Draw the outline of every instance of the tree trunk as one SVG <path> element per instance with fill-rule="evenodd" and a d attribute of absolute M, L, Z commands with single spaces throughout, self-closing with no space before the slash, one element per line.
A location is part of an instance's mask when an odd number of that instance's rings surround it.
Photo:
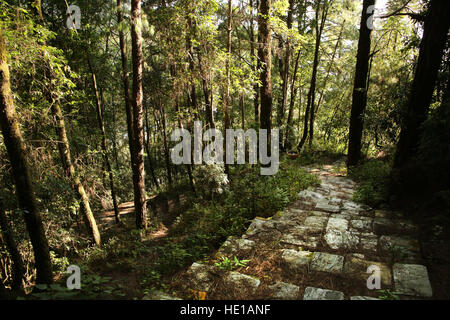
<path fill-rule="evenodd" d="M 88 64 L 91 72 L 93 85 L 93 89 L 95 93 L 96 101 L 96 110 L 98 123 L 102 139 L 101 143 L 103 158 L 109 178 L 111 197 L 113 202 L 113 206 L 115 215 L 115 222 L 118 223 L 120 222 L 120 216 L 116 194 L 115 192 L 114 177 L 110 161 L 108 154 L 107 145 L 107 138 L 104 123 L 102 105 L 97 85 L 96 76 L 91 63 L 90 59 L 88 59 Z"/>
<path fill-rule="evenodd" d="M 341 27 L 335 46 L 333 50 L 332 56 L 327 69 L 326 75 L 323 81 L 322 86 L 322 90 L 320 94 L 315 112 L 317 113 L 321 104 L 324 94 L 329 76 L 330 76 L 331 69 L 334 64 L 335 57 L 341 41 L 343 32 L 345 25 L 346 21 L 344 20 Z"/>
<path fill-rule="evenodd" d="M 134 197 L 136 220 L 136 227 L 139 229 L 147 229 L 147 212 L 145 186 L 144 153 L 143 107 L 143 94 L 142 77 L 143 67 L 142 38 L 141 2 L 138 0 L 132 0 L 131 4 L 131 16 L 132 26 L 131 30 L 132 46 L 133 83 L 133 147 L 132 161 L 133 175 Z"/>
<path fill-rule="evenodd" d="M 249 4 L 251 9 L 250 28 L 250 54 L 252 58 L 252 59 L 256 60 L 256 64 L 254 70 L 256 72 L 258 71 L 260 67 L 260 63 L 259 61 L 257 51 L 255 54 L 255 45 L 254 22 L 254 17 L 253 12 L 254 8 L 254 4 L 253 0 L 250 0 Z M 254 93 L 254 105 L 255 123 L 259 124 L 260 121 L 259 116 L 260 105 L 259 102 L 259 87 L 257 83 L 255 83 L 253 87 Z M 256 1 L 257 3 L 257 7 L 259 7 L 258 1 Z"/>
<path fill-rule="evenodd" d="M 11 224 L 4 209 L 2 202 L 0 200 L 0 228 L 2 232 L 3 238 L 10 256 L 13 263 L 12 270 L 13 268 L 13 274 L 12 289 L 19 292 L 22 288 L 22 281 L 24 278 L 25 273 L 25 269 L 22 257 L 17 247 L 17 245 L 14 239 L 13 231 L 11 227 Z"/>
<path fill-rule="evenodd" d="M 271 0 L 261 0 L 260 2 L 258 20 L 259 38 L 261 39 L 258 50 L 258 54 L 262 69 L 260 78 L 261 82 L 260 95 L 261 101 L 260 124 L 260 129 L 268 129 L 268 150 L 270 150 L 270 135 L 272 115 L 272 94 L 271 71 L 272 60 L 271 53 L 271 35 L 269 18 L 271 9 Z"/>
<path fill-rule="evenodd" d="M 125 102 L 125 111 L 127 120 L 128 145 L 130 152 L 130 158 L 134 160 L 133 135 L 133 116 L 131 108 L 130 97 L 130 81 L 128 75 L 128 63 L 126 46 L 125 41 L 125 37 L 121 28 L 120 25 L 123 21 L 123 14 L 122 12 L 123 8 L 122 4 L 122 0 L 117 0 L 117 21 L 119 25 L 119 34 L 120 54 L 122 62 L 122 76 L 123 90 Z"/>
<path fill-rule="evenodd" d="M 351 114 L 350 121 L 349 139 L 347 163 L 347 166 L 354 166 L 362 159 L 361 150 L 361 144 L 363 129 L 364 117 L 367 101 L 367 78 L 371 41 L 370 36 L 372 31 L 367 26 L 367 22 L 370 15 L 367 11 L 370 6 L 374 5 L 375 0 L 363 0 L 363 4 L 360 27 L 355 75 L 353 93 Z"/>
<path fill-rule="evenodd" d="M 164 150 L 165 156 L 166 168 L 168 180 L 168 184 L 170 188 L 172 185 L 172 179 L 171 170 L 170 157 L 167 139 L 166 126 L 166 117 L 164 107 L 160 101 L 159 106 L 159 112 L 162 125 L 163 141 Z"/>
<path fill-rule="evenodd" d="M 286 47 L 284 59 L 282 63 L 283 68 L 280 68 L 281 77 L 282 81 L 282 90 L 281 103 L 278 108 L 277 123 L 278 126 L 281 130 L 285 117 L 285 112 L 287 103 L 288 91 L 289 74 L 290 66 L 290 54 L 291 56 L 290 47 L 289 37 L 286 41 Z M 293 18 L 294 0 L 289 0 L 289 7 L 286 21 L 288 30 L 292 29 Z M 281 132 L 281 141 L 283 141 L 285 133 Z"/>
<path fill-rule="evenodd" d="M 408 162 L 412 156 L 416 154 L 421 133 L 421 126 L 427 117 L 435 86 L 436 80 L 446 44 L 449 27 L 450 1 L 446 0 L 431 0 L 429 10 L 425 21 L 423 37 L 420 46 L 420 50 L 411 91 L 407 107 L 406 114 L 403 121 L 399 140 L 395 157 L 394 167 L 399 168 Z"/>
<path fill-rule="evenodd" d="M 145 108 L 145 118 L 146 134 L 147 132 L 145 146 L 147 154 L 148 159 L 148 163 L 151 175 L 156 188 L 159 189 L 159 184 L 155 174 L 151 158 L 151 152 L 150 143 L 151 145 L 150 138 L 151 140 L 150 133 L 150 129 L 148 115 L 148 108 L 149 107 Z"/>
<path fill-rule="evenodd" d="M 210 89 L 209 78 L 207 72 L 204 67 L 202 63 L 202 56 L 199 49 L 198 49 L 197 53 L 202 80 L 203 91 L 204 95 L 205 111 L 206 118 L 208 122 L 210 128 L 213 129 L 215 128 L 213 109 L 212 102 L 212 90 Z"/>
<path fill-rule="evenodd" d="M 310 111 L 309 146 L 311 149 L 312 145 L 314 136 L 315 108 L 315 97 L 316 91 L 317 71 L 319 63 L 319 56 L 320 44 L 321 38 L 325 24 L 328 13 L 329 5 L 330 7 L 332 0 L 328 4 L 328 0 L 325 0 L 323 4 L 323 9 L 321 18 L 320 27 L 316 25 L 316 42 L 313 67 L 313 72 L 310 89 L 311 93 L 310 98 Z M 317 7 L 318 12 L 320 8 L 320 0 Z M 318 13 L 316 17 L 318 20 Z"/>
<path fill-rule="evenodd" d="M 59 140 L 58 147 L 60 156 L 65 173 L 71 182 L 72 186 L 80 201 L 80 210 L 89 234 L 92 238 L 96 245 L 101 246 L 101 241 L 100 234 L 93 214 L 90 206 L 89 199 L 81 182 L 75 172 L 75 168 L 71 159 L 71 155 L 69 143 L 67 136 L 64 119 L 62 113 L 59 103 L 56 101 L 52 101 L 51 111 L 54 118 L 55 128 Z"/>
<path fill-rule="evenodd" d="M 11 90 L 9 70 L 6 57 L 6 47 L 3 38 L 1 28 L 0 31 L 0 122 L 5 144 L 11 164 L 19 206 L 22 210 L 28 233 L 33 247 L 37 276 L 36 283 L 53 283 L 52 268 L 48 244 L 40 214 L 38 210 L 32 185 L 30 178 L 30 174 L 25 155 L 25 149 Z"/>
<path fill-rule="evenodd" d="M 286 132 L 284 139 L 283 148 L 286 150 L 291 148 L 290 137 L 292 136 L 293 130 L 291 127 L 294 112 L 295 100 L 298 91 L 296 86 L 295 85 L 297 78 L 298 68 L 299 64 L 299 60 L 301 51 L 299 50 L 297 54 L 294 70 L 293 76 L 291 84 L 291 91 L 290 104 L 289 108 L 287 121 Z"/>

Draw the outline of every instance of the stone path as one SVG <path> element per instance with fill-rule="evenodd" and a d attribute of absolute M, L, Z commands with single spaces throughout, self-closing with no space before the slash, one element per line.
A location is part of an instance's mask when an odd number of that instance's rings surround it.
<path fill-rule="evenodd" d="M 303 168 L 308 171 L 319 176 L 322 184 L 318 187 L 300 192 L 299 199 L 282 212 L 277 213 L 269 219 L 255 218 L 244 235 L 240 238 L 230 237 L 211 260 L 194 263 L 181 278 L 185 292 L 206 292 L 206 299 L 245 299 L 366 300 L 376 299 L 381 293 L 367 287 L 368 278 L 379 274 L 381 289 L 396 292 L 399 299 L 420 299 L 433 296 L 426 267 L 422 265 L 419 243 L 415 238 L 417 227 L 397 212 L 379 211 L 351 200 L 355 189 L 355 182 L 345 177 L 333 173 L 333 166 L 326 166 L 322 169 Z M 226 271 L 214 264 L 221 257 L 244 259 L 250 260 L 246 267 L 240 267 L 232 271 Z M 377 284 L 372 277 L 370 283 Z"/>

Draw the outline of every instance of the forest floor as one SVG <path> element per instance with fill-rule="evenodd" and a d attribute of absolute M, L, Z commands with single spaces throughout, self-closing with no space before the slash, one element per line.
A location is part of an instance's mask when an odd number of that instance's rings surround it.
<path fill-rule="evenodd" d="M 170 286 L 170 292 L 183 299 L 335 299 L 422 299 L 431 297 L 433 293 L 418 241 L 419 231 L 415 224 L 398 212 L 382 210 L 374 210 L 366 205 L 359 204 L 352 201 L 356 183 L 342 174 L 343 162 L 317 168 L 313 166 L 302 168 L 319 176 L 321 186 L 300 192 L 299 199 L 280 212 L 269 218 L 255 218 L 246 232 L 240 237 L 231 237 L 207 260 L 193 263 L 191 267 L 175 276 Z M 170 299 L 175 298 L 160 291 L 152 291 L 145 299 Z M 375 284 L 376 280 L 368 278 L 379 272 L 381 284 L 380 290 L 368 288 L 368 282 Z"/>

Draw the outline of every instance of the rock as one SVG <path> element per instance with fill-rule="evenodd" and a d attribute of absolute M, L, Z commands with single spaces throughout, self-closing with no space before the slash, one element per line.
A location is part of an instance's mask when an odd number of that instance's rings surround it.
<path fill-rule="evenodd" d="M 222 245 L 218 251 L 216 255 L 216 256 L 231 255 L 243 256 L 251 251 L 255 245 L 255 242 L 251 240 L 233 237 L 229 237 Z"/>
<path fill-rule="evenodd" d="M 360 239 L 360 243 L 359 245 L 361 250 L 367 251 L 372 253 L 376 253 L 377 252 L 378 242 L 378 238 L 376 235 L 369 233 L 364 233 L 366 234 L 361 234 Z"/>
<path fill-rule="evenodd" d="M 335 250 L 340 249 L 352 249 L 352 250 L 356 249 L 359 243 L 359 239 L 358 234 L 352 232 L 346 231 L 335 230 L 331 229 L 325 234 L 324 238 L 327 243 L 329 247 Z"/>
<path fill-rule="evenodd" d="M 312 256 L 312 252 L 306 251 L 298 251 L 290 249 L 284 249 L 283 251 L 282 249 L 282 254 L 281 258 L 283 263 L 286 267 L 288 269 L 292 271 L 298 271 L 302 270 L 308 265 L 311 260 Z"/>
<path fill-rule="evenodd" d="M 309 218 L 310 216 L 321 217 L 328 217 L 329 215 L 329 213 L 321 211 L 312 211 L 308 213 Z"/>
<path fill-rule="evenodd" d="M 336 214 L 336 213 L 330 215 L 330 218 L 339 219 L 343 219 L 349 221 L 354 217 L 346 211 L 341 211 L 341 212 Z"/>
<path fill-rule="evenodd" d="M 194 290 L 208 292 L 211 288 L 215 280 L 213 275 L 216 270 L 213 266 L 206 265 L 194 262 L 191 266 L 186 273 L 189 281 L 188 287 Z"/>
<path fill-rule="evenodd" d="M 311 270 L 316 271 L 326 272 L 333 273 L 338 273 L 342 272 L 343 267 L 344 263 L 344 257 L 342 256 L 326 253 L 319 252 L 315 252 L 313 255 L 310 266 Z"/>
<path fill-rule="evenodd" d="M 310 216 L 305 219 L 304 224 L 306 226 L 315 228 L 320 229 L 324 229 L 327 223 L 328 218 L 326 217 L 314 216 Z"/>
<path fill-rule="evenodd" d="M 277 282 L 273 285 L 269 286 L 269 288 L 273 293 L 272 292 L 273 296 L 274 299 L 287 300 L 294 300 L 298 299 L 299 292 L 300 288 L 298 286 L 288 283 L 281 282 Z"/>
<path fill-rule="evenodd" d="M 328 201 L 318 201 L 314 209 L 324 211 L 326 212 L 335 213 L 339 212 L 339 206 L 329 204 Z"/>
<path fill-rule="evenodd" d="M 367 273 L 368 266 L 377 266 L 380 270 L 380 279 L 383 286 L 391 287 L 392 281 L 391 271 L 388 265 L 380 262 L 368 261 L 359 258 L 353 257 L 346 261 L 344 268 L 345 273 L 353 274 L 358 277 L 363 281 L 366 281 L 371 275 L 371 273 Z"/>
<path fill-rule="evenodd" d="M 339 218 L 335 218 L 331 217 L 328 221 L 328 223 L 326 229 L 327 231 L 332 230 L 346 231 L 348 228 L 348 221 L 344 219 Z"/>
<path fill-rule="evenodd" d="M 303 300 L 344 300 L 344 295 L 343 293 L 339 291 L 335 291 L 324 289 L 312 287 L 307 287 L 304 293 Z"/>
<path fill-rule="evenodd" d="M 352 296 L 351 298 L 350 296 L 350 300 L 380 300 L 378 299 L 373 297 L 367 296 Z"/>
<path fill-rule="evenodd" d="M 399 263 L 393 265 L 393 270 L 395 286 L 395 291 L 401 294 L 405 295 L 409 295 L 425 297 L 430 297 L 433 295 L 431 286 L 428 275 L 427 269 L 424 265 L 408 264 L 397 264 Z"/>
<path fill-rule="evenodd" d="M 294 235 L 289 233 L 284 235 L 280 241 L 282 243 L 294 245 L 311 249 L 315 249 L 318 245 L 318 243 L 319 239 L 317 237 L 309 236 L 306 240 L 302 238 L 297 235 Z"/>
<path fill-rule="evenodd" d="M 272 229 L 276 231 L 276 230 L 280 225 L 284 225 L 282 221 L 271 220 L 267 219 L 255 218 L 250 225 L 245 234 L 247 236 L 253 236 L 259 233 L 263 232 L 267 232 L 267 231 Z"/>
<path fill-rule="evenodd" d="M 151 292 L 145 296 L 144 296 L 142 300 L 183 300 L 181 299 L 176 297 L 168 294 L 162 291 L 157 290 L 155 290 Z"/>
<path fill-rule="evenodd" d="M 236 292 L 236 291 L 240 294 L 254 294 L 258 288 L 260 284 L 260 280 L 256 278 L 243 274 L 236 272 L 230 272 L 228 276 L 227 276 L 225 280 L 225 284 L 229 286 Z"/>
<path fill-rule="evenodd" d="M 325 199 L 325 197 L 321 194 L 317 192 L 315 192 L 308 190 L 303 190 L 298 194 L 299 198 L 306 199 L 318 200 L 319 199 Z"/>
<path fill-rule="evenodd" d="M 370 232 L 372 228 L 372 219 L 367 217 L 359 217 L 361 218 L 351 220 L 350 222 L 350 226 L 361 232 Z"/>

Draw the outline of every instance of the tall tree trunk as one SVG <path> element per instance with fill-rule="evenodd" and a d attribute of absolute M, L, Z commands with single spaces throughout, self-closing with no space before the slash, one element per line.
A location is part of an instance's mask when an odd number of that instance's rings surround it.
<path fill-rule="evenodd" d="M 92 238 L 96 245 L 101 246 L 101 238 L 94 216 L 91 209 L 88 196 L 79 178 L 75 172 L 75 168 L 72 161 L 69 143 L 67 136 L 64 119 L 62 113 L 61 108 L 58 102 L 52 99 L 51 111 L 54 118 L 55 128 L 59 140 L 58 147 L 60 156 L 65 173 L 71 182 L 74 190 L 75 191 L 80 202 L 80 210 L 87 229 L 89 234 Z"/>
<path fill-rule="evenodd" d="M 147 229 L 147 212 L 145 186 L 144 153 L 143 107 L 143 97 L 142 74 L 143 70 L 142 35 L 141 2 L 138 0 L 132 0 L 131 13 L 132 29 L 131 27 L 132 49 L 133 81 L 133 145 L 134 151 L 132 157 L 134 199 L 136 219 L 136 227 L 139 229 Z"/>
<path fill-rule="evenodd" d="M 115 222 L 118 223 L 120 222 L 120 216 L 116 194 L 115 192 L 114 177 L 110 161 L 108 154 L 107 145 L 107 138 L 104 123 L 102 104 L 99 93 L 96 79 L 96 75 L 93 69 L 90 59 L 88 59 L 88 63 L 91 73 L 92 77 L 93 89 L 95 93 L 96 101 L 96 110 L 98 123 L 102 139 L 101 143 L 103 158 L 109 178 L 111 197 L 113 202 L 113 206 L 115 215 Z"/>
<path fill-rule="evenodd" d="M 272 94 L 271 71 L 272 62 L 271 51 L 271 35 L 269 18 L 271 10 L 271 0 L 261 0 L 259 8 L 258 22 L 259 36 L 261 40 L 259 44 L 258 53 L 259 59 L 261 62 L 262 71 L 260 76 L 261 84 L 260 95 L 261 99 L 260 128 L 268 130 L 268 150 L 270 150 L 270 135 L 272 115 Z"/>
<path fill-rule="evenodd" d="M 371 43 L 370 34 L 371 36 L 371 30 L 367 26 L 368 17 L 372 14 L 368 12 L 368 8 L 374 5 L 375 0 L 363 0 L 363 4 L 360 27 L 355 75 L 353 92 L 352 105 L 350 120 L 349 140 L 348 149 L 347 166 L 354 166 L 362 159 L 361 150 L 361 144 L 363 129 L 365 111 L 367 103 L 367 80 L 369 59 Z"/>
<path fill-rule="evenodd" d="M 129 89 L 130 85 L 129 82 L 127 54 L 126 48 L 125 37 L 120 24 L 124 23 L 123 22 L 123 6 L 121 0 L 117 0 L 117 5 L 118 9 L 117 16 L 118 14 L 119 34 L 119 42 L 121 55 L 122 73 L 123 90 L 125 103 L 125 107 L 127 127 L 128 140 L 129 144 L 130 158 L 134 160 L 133 135 L 133 127 L 132 108 L 130 100 L 130 94 Z"/>
<path fill-rule="evenodd" d="M 317 104 L 315 112 L 317 113 L 321 104 L 326 88 L 327 82 L 329 78 L 331 71 L 332 66 L 334 65 L 334 61 L 341 41 L 343 32 L 345 25 L 346 21 L 344 20 L 341 26 L 341 28 L 335 46 L 333 50 L 332 56 L 327 69 L 326 75 L 324 79 L 322 84 L 322 88 Z"/>
<path fill-rule="evenodd" d="M 260 64 L 257 51 L 257 49 L 255 54 L 255 45 L 254 16 L 253 11 L 254 13 L 254 4 L 253 0 L 250 0 L 251 15 L 250 22 L 250 54 L 252 58 L 252 59 L 256 60 L 256 64 L 254 70 L 256 72 L 259 70 Z M 255 123 L 259 124 L 260 121 L 259 116 L 260 107 L 259 98 L 259 87 L 258 83 L 253 84 L 254 96 L 254 107 Z M 259 8 L 258 0 L 257 2 L 256 0 L 257 6 Z M 259 43 L 258 39 L 257 38 L 258 43 Z"/>
<path fill-rule="evenodd" d="M 297 78 L 299 62 L 300 55 L 301 51 L 299 49 L 298 51 L 295 63 L 294 71 L 291 84 L 291 93 L 290 102 L 287 120 L 286 133 L 284 139 L 283 148 L 286 150 L 291 148 L 290 137 L 292 136 L 293 132 L 293 128 L 291 128 L 291 126 L 293 118 L 295 102 L 295 97 L 296 99 L 298 89 L 295 85 Z"/>
<path fill-rule="evenodd" d="M 148 159 L 148 163 L 150 171 L 155 187 L 159 189 L 159 184 L 155 174 L 151 158 L 152 157 L 151 152 L 150 143 L 151 145 L 150 139 L 151 141 L 150 133 L 150 129 L 148 115 L 148 108 L 149 107 L 145 108 L 145 116 L 146 136 L 146 141 L 145 146 L 147 154 Z"/>
<path fill-rule="evenodd" d="M 225 111 L 224 120 L 224 128 L 225 134 L 226 130 L 230 128 L 230 88 L 231 84 L 230 79 L 230 71 L 231 49 L 231 44 L 232 22 L 232 0 L 228 0 L 228 10 L 227 33 L 227 46 L 226 69 L 226 84 L 224 96 L 224 113 Z M 229 173 L 229 169 L 227 164 L 225 162 L 225 171 L 227 175 Z M 227 143 L 226 134 L 224 136 L 225 137 L 224 144 L 226 147 Z"/>
<path fill-rule="evenodd" d="M 16 291 L 22 291 L 22 281 L 24 278 L 25 273 L 25 269 L 22 257 L 17 247 L 17 245 L 14 239 L 13 231 L 11 227 L 11 224 L 4 209 L 4 208 L 2 203 L 0 199 L 0 227 L 4 241 L 13 263 L 12 270 L 13 268 L 13 274 L 12 289 Z"/>
<path fill-rule="evenodd" d="M 197 54 L 199 63 L 199 67 L 201 72 L 203 91 L 204 95 L 205 111 L 206 118 L 208 122 L 210 128 L 213 129 L 215 128 L 213 109 L 212 102 L 212 91 L 210 88 L 208 72 L 205 69 L 202 62 L 202 55 L 198 49 Z"/>
<path fill-rule="evenodd" d="M 317 71 L 319 63 L 319 56 L 320 44 L 321 38 L 327 17 L 329 7 L 332 1 L 324 0 L 321 19 L 320 26 L 316 26 L 316 41 L 314 58 L 313 67 L 313 73 L 311 81 L 310 92 L 311 90 L 310 99 L 310 107 L 309 140 L 309 146 L 311 149 L 312 145 L 314 136 L 315 108 L 315 97 L 316 91 Z M 321 10 L 320 9 L 320 1 L 318 2 L 317 11 Z M 318 13 L 316 16 L 318 20 Z"/>
<path fill-rule="evenodd" d="M 164 150 L 165 156 L 166 168 L 168 180 L 168 184 L 170 188 L 172 185 L 172 177 L 171 170 L 170 157 L 167 139 L 166 124 L 166 117 L 164 107 L 160 100 L 159 105 L 159 112 L 162 125 L 163 141 Z"/>
<path fill-rule="evenodd" d="M 30 174 L 25 155 L 25 149 L 11 90 L 9 70 L 7 62 L 6 46 L 0 28 L 0 123 L 5 144 L 11 164 L 13 177 L 15 184 L 19 206 L 22 210 L 28 233 L 33 247 L 37 276 L 36 283 L 53 283 L 52 269 L 47 238 L 46 238 L 42 221 L 36 202 L 34 192 L 30 178 Z"/>
<path fill-rule="evenodd" d="M 287 103 L 288 93 L 289 74 L 290 68 L 290 57 L 291 53 L 290 48 L 290 42 L 289 38 L 286 40 L 284 60 L 282 63 L 283 68 L 280 68 L 281 77 L 282 81 L 282 90 L 281 103 L 278 107 L 277 124 L 280 130 L 282 126 L 285 118 L 285 112 Z M 286 21 L 288 30 L 292 29 L 293 18 L 294 0 L 289 0 L 289 7 L 287 16 Z M 283 141 L 285 134 L 282 129 L 281 134 L 281 141 Z M 281 44 L 285 44 L 282 41 Z M 281 147 L 284 148 L 284 146 Z"/>
<path fill-rule="evenodd" d="M 421 133 L 421 126 L 427 117 L 435 86 L 436 80 L 446 44 L 450 21 L 448 17 L 450 16 L 450 1 L 446 0 L 431 0 L 429 10 L 425 21 L 423 37 L 420 46 L 420 50 L 411 91 L 407 107 L 406 114 L 403 120 L 402 127 L 395 157 L 394 167 L 399 168 L 408 162 L 412 156 L 416 154 Z"/>

